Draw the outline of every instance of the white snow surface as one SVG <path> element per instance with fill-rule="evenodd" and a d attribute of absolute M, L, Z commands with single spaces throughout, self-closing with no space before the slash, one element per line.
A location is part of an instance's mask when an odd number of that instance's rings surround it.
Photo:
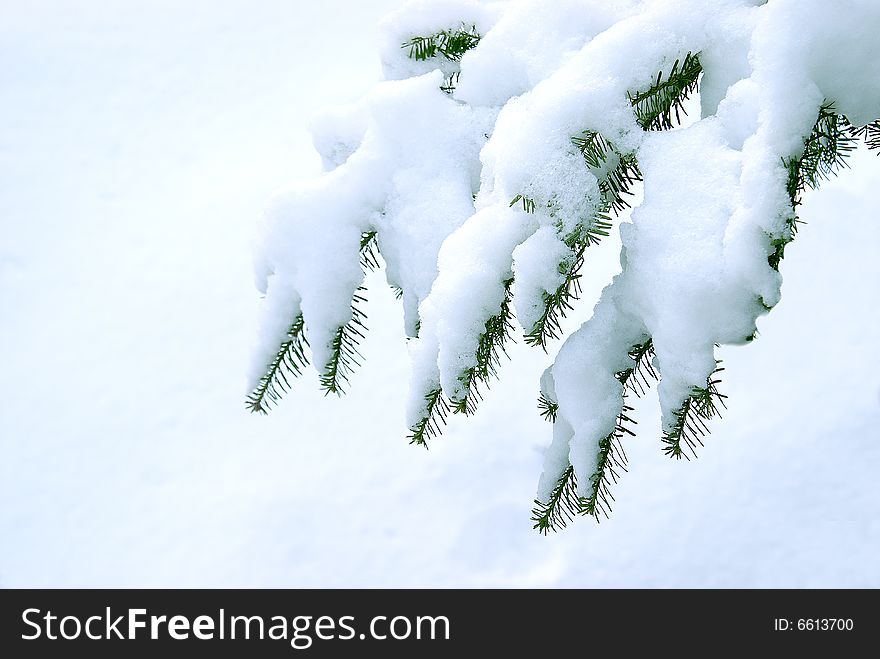
<path fill-rule="evenodd" d="M 807 224 L 786 252 L 784 297 L 758 324 L 761 338 L 746 347 L 711 346 L 738 342 L 755 327 L 755 295 L 775 303 L 780 283 L 754 253 L 764 231 L 780 220 L 779 155 L 795 148 L 824 97 L 865 122 L 879 106 L 877 78 L 876 3 L 855 1 L 832 13 L 806 2 L 722 3 L 708 19 L 695 3 L 650 3 L 659 20 L 645 39 L 643 14 L 631 3 L 566 2 L 529 41 L 510 16 L 540 13 L 536 2 L 438 4 L 386 22 L 380 44 L 395 30 L 450 25 L 465 9 L 467 22 L 494 29 L 462 62 L 461 83 L 453 99 L 436 90 L 443 73 L 398 70 L 370 91 L 380 72 L 373 36 L 363 30 L 398 3 L 171 2 L 93 2 L 75 5 L 46 1 L 0 8 L 0 218 L 0 297 L 7 311 L 0 326 L 0 451 L 0 585 L 28 586 L 880 586 L 878 503 L 880 379 L 871 360 L 880 325 L 875 191 L 880 183 L 880 158 L 861 148 L 843 174 L 808 196 L 798 213 Z M 456 418 L 427 453 L 407 445 L 403 402 L 409 367 L 404 335 L 420 313 L 423 333 L 410 344 L 420 378 L 455 388 L 455 370 L 468 365 L 468 338 L 497 303 L 499 275 L 516 274 L 515 305 L 520 323 L 536 312 L 530 301 L 555 285 L 560 247 L 547 204 L 574 215 L 549 169 L 575 130 L 607 130 L 621 148 L 636 149 L 646 180 L 643 204 L 586 259 L 583 298 L 565 328 L 574 331 L 542 388 L 562 404 L 550 452 L 542 450 L 551 432 L 533 405 L 539 379 L 553 358 L 519 343 L 474 418 Z M 637 403 L 638 437 L 627 444 L 631 470 L 615 488 L 616 508 L 607 524 L 582 520 L 549 539 L 534 534 L 528 520 L 536 473 L 591 459 L 590 444 L 618 398 L 619 353 L 646 331 L 656 338 L 664 412 L 721 357 L 729 406 L 695 463 L 672 463 L 660 452 L 661 411 L 651 394 Z M 259 307 L 262 357 L 302 307 L 320 365 L 323 336 L 347 316 L 348 299 L 362 279 L 355 253 L 363 229 L 378 229 L 388 272 L 370 274 L 366 360 L 344 400 L 324 398 L 308 376 L 267 419 L 247 415 L 240 398 Z M 640 137 L 616 94 L 656 74 L 656 66 L 696 49 L 705 53 L 704 111 L 717 114 L 675 132 Z M 274 189 L 302 180 L 270 203 L 257 278 L 269 295 L 259 306 L 250 285 L 252 220 Z M 613 56 L 615 39 L 641 38 L 632 65 Z M 544 203 L 533 216 L 508 203 L 522 191 Z M 511 76 L 487 81 L 508 40 Z M 382 279 L 411 290 L 404 314 Z M 311 115 L 320 158 L 311 154 L 307 127 Z M 583 98 L 605 99 L 602 106 L 573 107 Z M 436 231 L 418 225 L 428 208 Z M 577 10 L 598 3 L 595 19 Z M 589 78 L 605 66 L 608 80 Z"/>

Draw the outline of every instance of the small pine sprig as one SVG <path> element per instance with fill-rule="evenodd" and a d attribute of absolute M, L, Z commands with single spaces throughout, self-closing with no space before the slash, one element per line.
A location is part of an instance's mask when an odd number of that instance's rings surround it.
<path fill-rule="evenodd" d="M 543 293 L 543 312 L 525 335 L 527 345 L 539 346 L 546 351 L 548 342 L 562 335 L 561 322 L 573 308 L 573 304 L 580 296 L 580 271 L 584 262 L 584 255 L 587 248 L 600 242 L 602 238 L 609 236 L 613 223 L 609 212 L 619 213 L 630 206 L 626 199 L 632 185 L 642 178 L 634 155 L 620 155 L 611 143 L 596 131 L 584 131 L 581 136 L 572 138 L 572 142 L 580 151 L 589 165 L 599 176 L 599 188 L 603 203 L 589 224 L 582 223 L 563 240 L 573 252 L 557 266 L 563 280 L 555 291 Z M 523 208 L 528 212 L 534 212 L 534 202 L 523 197 Z M 514 198 L 512 204 L 519 200 L 520 195 Z"/>
<path fill-rule="evenodd" d="M 612 143 L 596 131 L 585 131 L 580 135 L 571 138 L 572 143 L 578 148 L 590 168 L 597 174 L 599 188 L 605 207 L 602 212 L 610 210 L 618 215 L 626 209 L 631 207 L 626 197 L 633 195 L 631 189 L 633 185 L 643 179 L 634 154 L 621 154 Z"/>
<path fill-rule="evenodd" d="M 578 516 L 584 514 L 586 499 L 577 495 L 577 479 L 573 467 L 569 464 L 562 473 L 546 502 L 534 501 L 535 507 L 532 512 L 533 528 L 542 534 L 547 535 L 549 531 L 556 532 L 564 528 Z"/>
<path fill-rule="evenodd" d="M 717 388 L 721 381 L 718 375 L 723 369 L 717 361 L 715 369 L 708 379 L 705 387 L 693 387 L 691 394 L 674 414 L 674 422 L 671 428 L 664 432 L 662 440 L 664 444 L 663 451 L 670 458 L 690 460 L 690 455 L 696 458 L 696 445 L 704 446 L 702 439 L 709 434 L 708 421 L 721 415 L 721 409 L 726 407 L 725 401 L 726 395 L 720 393 Z"/>
<path fill-rule="evenodd" d="M 344 325 L 338 328 L 331 341 L 331 355 L 319 378 L 319 382 L 326 395 L 333 393 L 339 395 L 345 394 L 345 387 L 354 368 L 361 365 L 363 357 L 359 351 L 359 344 L 365 337 L 366 327 L 365 323 L 366 315 L 359 306 L 367 301 L 364 295 L 366 288 L 360 285 L 352 298 L 351 307 L 351 319 Z"/>
<path fill-rule="evenodd" d="M 546 420 L 552 423 L 555 423 L 557 416 L 559 406 L 557 402 L 553 401 L 542 393 L 539 397 L 538 402 L 538 406 L 539 414 Z"/>
<path fill-rule="evenodd" d="M 425 412 L 418 422 L 410 428 L 409 443 L 427 446 L 427 440 L 440 436 L 450 413 L 473 414 L 482 395 L 479 389 L 480 385 L 487 385 L 492 376 L 496 376 L 502 353 L 506 356 L 505 343 L 512 338 L 511 333 L 513 329 L 511 306 L 513 277 L 504 280 L 505 292 L 499 313 L 488 319 L 479 338 L 476 354 L 477 364 L 460 375 L 459 380 L 463 385 L 466 394 L 458 400 L 449 400 L 438 386 L 425 393 Z"/>
<path fill-rule="evenodd" d="M 462 397 L 450 401 L 454 413 L 474 414 L 477 405 L 482 398 L 480 387 L 489 383 L 493 377 L 497 377 L 497 370 L 501 363 L 501 355 L 508 356 L 504 345 L 513 339 L 513 313 L 511 307 L 513 278 L 510 277 L 503 282 L 505 290 L 498 314 L 492 316 L 485 323 L 484 330 L 479 336 L 475 365 L 465 370 L 458 378 L 465 393 Z"/>
<path fill-rule="evenodd" d="M 278 403 L 283 395 L 291 389 L 291 379 L 298 377 L 309 362 L 304 349 L 309 345 L 304 333 L 305 326 L 302 312 L 296 317 L 274 357 L 267 367 L 265 372 L 254 389 L 248 396 L 246 400 L 246 406 L 251 412 L 267 414 L 271 407 Z"/>
<path fill-rule="evenodd" d="M 408 48 L 408 57 L 417 61 L 426 61 L 439 55 L 450 61 L 459 62 L 467 51 L 475 47 L 482 38 L 475 25 L 467 27 L 463 23 L 458 30 L 445 30 L 426 36 L 415 36 L 401 44 L 401 48 Z"/>
<path fill-rule="evenodd" d="M 668 75 L 664 76 L 662 71 L 658 72 L 657 81 L 646 90 L 634 93 L 628 93 L 628 97 L 634 109 L 637 120 L 644 130 L 665 130 L 673 128 L 680 123 L 681 117 L 685 112 L 683 103 L 690 95 L 698 90 L 699 78 L 702 71 L 699 55 L 688 52 L 684 59 L 675 61 Z"/>
<path fill-rule="evenodd" d="M 441 388 L 437 386 L 425 395 L 425 414 L 410 430 L 408 438 L 411 444 L 421 445 L 428 449 L 428 440 L 438 437 L 442 431 L 452 410 L 451 404 L 443 393 Z"/>
<path fill-rule="evenodd" d="M 653 355 L 653 344 L 651 338 L 632 346 L 627 354 L 635 361 L 632 367 L 617 373 L 615 377 L 624 385 L 623 402 L 612 432 L 599 441 L 595 471 L 590 478 L 590 488 L 588 496 L 577 496 L 577 481 L 573 466 L 569 464 L 562 473 L 546 503 L 536 499 L 532 514 L 533 528 L 546 535 L 550 530 L 555 532 L 563 528 L 577 516 L 584 515 L 593 516 L 598 523 L 601 515 L 608 517 L 613 499 L 610 487 L 617 483 L 621 472 L 627 469 L 627 459 L 622 442 L 623 437 L 634 434 L 630 427 L 636 423 L 629 415 L 633 408 L 626 404 L 626 397 L 631 394 L 641 396 L 649 384 L 649 379 L 656 379 L 657 375 L 650 362 Z M 539 409 L 546 420 L 555 421 L 559 405 L 543 395 L 539 399 Z"/>
<path fill-rule="evenodd" d="M 528 197 L 518 193 L 512 200 L 508 206 L 512 208 L 519 202 L 522 206 L 523 210 L 527 213 L 531 214 L 535 213 L 536 207 L 536 203 L 533 198 Z"/>
<path fill-rule="evenodd" d="M 630 427 L 636 423 L 628 414 L 634 409 L 624 403 L 617 418 L 614 431 L 600 441 L 596 462 L 596 470 L 590 478 L 590 495 L 584 499 L 583 514 L 594 517 L 598 523 L 601 514 L 608 518 L 614 498 L 610 487 L 618 482 L 621 471 L 627 471 L 627 458 L 623 448 L 622 440 L 625 435 L 636 435 Z"/>
<path fill-rule="evenodd" d="M 481 38 L 475 26 L 468 27 L 463 24 L 458 30 L 444 30 L 428 36 L 416 36 L 403 43 L 401 48 L 408 48 L 408 57 L 417 61 L 426 61 L 439 56 L 451 62 L 460 62 L 464 54 L 478 44 Z M 455 89 L 460 79 L 460 71 L 453 71 L 447 75 L 440 89 L 450 95 Z"/>
<path fill-rule="evenodd" d="M 863 140 L 869 149 L 878 151 L 878 155 L 880 155 L 880 119 L 879 119 L 860 127 L 849 125 L 846 129 L 848 134 L 857 139 Z"/>
<path fill-rule="evenodd" d="M 816 122 L 808 137 L 804 141 L 804 153 L 798 158 L 784 158 L 783 163 L 788 172 L 786 187 L 794 214 L 787 220 L 785 230 L 781 235 L 771 236 L 771 246 L 773 250 L 768 257 L 768 262 L 773 269 L 778 270 L 787 245 L 795 239 L 800 222 L 796 210 L 801 203 L 802 195 L 807 188 L 816 189 L 822 183 L 847 165 L 846 159 L 856 147 L 861 134 L 858 129 L 854 129 L 845 116 L 838 114 L 832 102 L 825 102 L 820 108 Z"/>
<path fill-rule="evenodd" d="M 380 266 L 378 242 L 378 233 L 374 230 L 362 233 L 360 244 L 360 261 L 362 269 L 365 273 L 377 270 Z"/>
<path fill-rule="evenodd" d="M 351 319 L 337 329 L 330 343 L 331 355 L 319 377 L 319 383 L 325 394 L 333 393 L 340 396 L 344 394 L 350 375 L 356 367 L 361 365 L 363 357 L 359 350 L 360 342 L 364 339 L 367 328 L 365 322 L 367 316 L 359 306 L 366 303 L 366 286 L 360 285 L 351 300 Z M 381 266 L 377 231 L 371 230 L 362 233 L 360 241 L 360 264 L 365 275 Z"/>

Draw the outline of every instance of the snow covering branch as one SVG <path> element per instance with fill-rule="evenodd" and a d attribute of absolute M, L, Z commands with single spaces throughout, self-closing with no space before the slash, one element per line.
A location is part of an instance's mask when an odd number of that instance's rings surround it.
<path fill-rule="evenodd" d="M 383 81 L 354 106 L 328 109 L 312 126 L 326 172 L 278 194 L 270 205 L 256 260 L 257 285 L 264 294 L 262 332 L 255 355 L 248 408 L 268 412 L 310 362 L 317 366 L 324 391 L 341 394 L 361 358 L 357 348 L 365 333 L 364 274 L 384 263 L 386 279 L 402 302 L 413 367 L 408 416 L 410 442 L 427 447 L 452 414 L 473 414 L 515 334 L 546 351 L 563 335 L 562 320 L 577 302 L 587 258 L 621 218 L 621 271 L 604 290 L 589 320 L 567 337 L 540 382 L 539 413 L 554 424 L 533 513 L 534 528 L 544 533 L 562 528 L 576 516 L 608 516 L 613 500 L 611 488 L 626 468 L 625 438 L 633 433 L 630 402 L 657 381 L 662 414 L 662 448 L 671 458 L 692 457 L 723 405 L 716 348 L 755 340 L 757 319 L 779 303 L 781 285 L 780 264 L 798 229 L 797 211 L 804 191 L 839 171 L 858 142 L 880 152 L 880 57 L 874 36 L 880 28 L 880 6 L 866 0 L 847 0 L 831 6 L 818 0 L 646 0 L 585 0 L 482 2 L 474 0 L 417 1 L 384 21 Z M 683 128 L 685 101 L 699 92 L 702 116 Z M 636 185 L 642 185 L 644 201 L 633 210 L 630 201 Z"/>

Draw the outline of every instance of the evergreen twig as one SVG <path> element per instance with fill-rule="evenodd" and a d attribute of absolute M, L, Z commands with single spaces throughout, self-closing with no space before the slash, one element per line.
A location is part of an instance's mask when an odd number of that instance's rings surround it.
<path fill-rule="evenodd" d="M 804 150 L 802 156 L 795 158 L 784 158 L 783 163 L 788 171 L 786 187 L 791 203 L 793 214 L 787 219 L 784 231 L 778 235 L 771 236 L 772 251 L 768 258 L 768 262 L 774 270 L 778 270 L 787 245 L 795 239 L 800 222 L 796 212 L 806 188 L 815 189 L 822 183 L 847 165 L 846 159 L 856 147 L 859 139 L 864 135 L 870 146 L 871 124 L 860 129 L 852 126 L 845 116 L 838 114 L 833 104 L 827 101 L 820 107 L 816 123 L 808 136 L 804 141 Z"/>
<path fill-rule="evenodd" d="M 688 452 L 696 458 L 696 444 L 703 446 L 702 438 L 709 433 L 707 422 L 717 416 L 721 416 L 720 410 L 725 407 L 726 395 L 719 393 L 717 386 L 721 381 L 718 375 L 723 369 L 717 360 L 716 368 L 707 380 L 706 387 L 694 387 L 691 394 L 674 414 L 674 424 L 663 434 L 664 452 L 669 457 L 690 459 Z"/>
<path fill-rule="evenodd" d="M 846 129 L 849 135 L 856 139 L 860 139 L 864 141 L 869 149 L 878 151 L 878 155 L 880 155 L 880 119 L 878 119 L 861 127 L 857 127 L 850 124 Z"/>
<path fill-rule="evenodd" d="M 248 396 L 246 400 L 246 407 L 252 412 L 267 414 L 271 407 L 278 403 L 282 396 L 290 390 L 292 379 L 298 377 L 310 361 L 304 350 L 309 345 L 304 333 L 304 321 L 302 313 L 299 313 L 286 333 L 286 337 L 255 388 Z"/>
<path fill-rule="evenodd" d="M 326 394 L 334 393 L 340 395 L 345 394 L 345 387 L 354 368 L 361 365 L 363 357 L 358 348 L 361 340 L 365 338 L 366 327 L 365 323 L 366 315 L 358 306 L 366 302 L 365 287 L 359 286 L 352 299 L 351 306 L 351 319 L 345 324 L 338 328 L 331 341 L 331 355 L 319 378 L 320 385 Z"/>
<path fill-rule="evenodd" d="M 698 90 L 698 82 L 702 69 L 698 54 L 687 53 L 683 61 L 676 59 L 667 77 L 660 71 L 654 84 L 645 91 L 627 94 L 635 111 L 638 122 L 646 130 L 665 130 L 673 128 L 680 123 L 681 116 L 686 113 L 684 109 L 684 101 L 693 93 Z"/>
<path fill-rule="evenodd" d="M 622 441 L 624 435 L 634 435 L 630 427 L 636 423 L 629 415 L 633 408 L 626 404 L 627 395 L 641 396 L 657 375 L 650 362 L 653 352 L 653 341 L 649 339 L 631 347 L 628 353 L 633 362 L 633 366 L 614 375 L 624 387 L 624 401 L 611 433 L 599 441 L 596 462 L 596 469 L 590 478 L 590 488 L 587 496 L 577 496 L 577 480 L 573 466 L 569 464 L 562 473 L 546 502 L 536 500 L 532 515 L 535 529 L 544 534 L 562 529 L 578 515 L 587 515 L 599 520 L 601 514 L 608 518 L 614 498 L 610 487 L 617 482 L 622 471 L 626 471 L 627 460 Z M 543 395 L 539 399 L 539 406 L 545 419 L 555 421 L 558 405 Z"/>
<path fill-rule="evenodd" d="M 481 36 L 474 25 L 468 27 L 463 24 L 456 30 L 444 30 L 428 36 L 416 36 L 401 44 L 401 48 L 408 48 L 408 57 L 417 61 L 426 61 L 439 56 L 451 62 L 459 62 L 467 51 L 475 47 L 481 41 Z M 447 75 L 440 89 L 449 94 L 453 92 L 460 80 L 460 71 L 453 71 Z"/>
<path fill-rule="evenodd" d="M 451 405 L 439 386 L 425 394 L 425 414 L 410 430 L 408 438 L 411 443 L 428 447 L 427 441 L 440 435 L 451 411 Z"/>
<path fill-rule="evenodd" d="M 558 403 L 550 399 L 542 393 L 539 397 L 538 404 L 539 414 L 546 420 L 552 423 L 555 423 L 558 410 Z"/>
<path fill-rule="evenodd" d="M 581 292 L 579 280 L 586 248 L 608 235 L 612 222 L 609 213 L 619 214 L 630 207 L 628 197 L 632 195 L 631 186 L 643 179 L 635 155 L 631 153 L 621 154 L 609 140 L 597 131 L 586 131 L 572 138 L 572 142 L 583 155 L 588 165 L 597 175 L 602 202 L 589 223 L 580 225 L 576 231 L 566 237 L 565 241 L 573 253 L 557 266 L 564 280 L 554 292 L 543 294 L 544 309 L 536 322 L 525 335 L 526 343 L 546 350 L 548 341 L 561 336 L 561 321 L 573 307 Z M 677 59 L 667 77 L 659 71 L 656 82 L 647 90 L 628 95 L 635 112 L 637 120 L 644 130 L 663 130 L 672 128 L 679 123 L 684 112 L 684 101 L 698 89 L 698 81 L 702 69 L 698 55 L 689 52 L 682 62 Z M 534 202 L 518 194 L 510 205 L 522 199 L 524 210 L 534 213 Z"/>
<path fill-rule="evenodd" d="M 426 61 L 439 55 L 450 61 L 459 62 L 465 53 L 476 46 L 481 38 L 475 25 L 467 27 L 463 23 L 458 30 L 442 30 L 437 33 L 425 36 L 415 36 L 402 44 L 401 48 L 408 48 L 408 57 L 417 61 Z"/>
<path fill-rule="evenodd" d="M 488 385 L 492 377 L 497 377 L 497 370 L 500 365 L 502 354 L 506 356 L 505 342 L 512 339 L 513 325 L 513 315 L 511 307 L 513 277 L 504 280 L 504 295 L 498 314 L 492 316 L 485 323 L 484 330 L 479 336 L 475 365 L 467 369 L 459 376 L 464 392 L 463 396 L 450 402 L 454 413 L 474 414 L 478 403 L 482 398 L 480 385 Z"/>

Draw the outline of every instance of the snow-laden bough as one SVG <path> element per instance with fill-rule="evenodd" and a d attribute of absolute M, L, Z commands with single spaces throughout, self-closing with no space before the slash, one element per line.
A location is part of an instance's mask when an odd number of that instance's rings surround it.
<path fill-rule="evenodd" d="M 643 184 L 643 201 L 621 225 L 621 271 L 604 290 L 589 320 L 567 338 L 540 382 L 539 410 L 554 426 L 532 518 L 540 532 L 561 528 L 576 515 L 608 515 L 612 484 L 625 466 L 624 439 L 632 432 L 629 401 L 659 380 L 664 452 L 675 458 L 692 456 L 723 404 L 716 347 L 753 341 L 757 318 L 780 302 L 780 263 L 798 228 L 797 210 L 803 191 L 844 166 L 844 158 L 860 141 L 880 150 L 880 4 L 869 0 L 843 0 L 831 6 L 819 0 L 649 0 L 644 2 L 595 0 L 480 2 L 470 0 L 414 2 L 384 21 L 382 53 L 384 80 L 352 107 L 330 109 L 314 121 L 313 132 L 325 173 L 280 192 L 270 204 L 256 260 L 257 285 L 264 294 L 262 332 L 255 355 L 248 407 L 264 413 L 291 387 L 292 379 L 313 362 L 326 392 L 342 393 L 364 334 L 364 273 L 384 261 L 387 280 L 402 300 L 413 365 L 408 416 L 411 442 L 423 445 L 441 432 L 448 414 L 474 412 L 504 353 L 505 344 L 520 327 L 527 343 L 544 349 L 563 334 L 560 322 L 578 297 L 581 266 L 630 203 L 633 185 Z M 681 128 L 684 101 L 699 90 L 702 117 Z"/>

